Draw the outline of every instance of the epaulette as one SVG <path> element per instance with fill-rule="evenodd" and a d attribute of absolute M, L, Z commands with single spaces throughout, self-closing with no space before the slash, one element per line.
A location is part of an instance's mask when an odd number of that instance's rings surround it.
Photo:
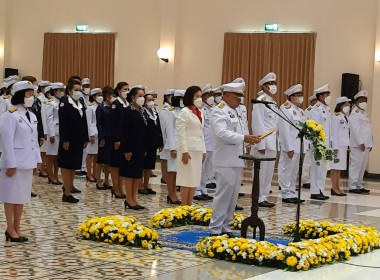
<path fill-rule="evenodd" d="M 44 104 L 47 104 L 48 101 L 44 100 L 46 101 L 43 101 Z"/>
<path fill-rule="evenodd" d="M 51 98 L 47 101 L 52 102 L 54 100 Z"/>
<path fill-rule="evenodd" d="M 175 107 L 171 107 L 167 110 L 172 111 L 176 108 Z"/>
<path fill-rule="evenodd" d="M 220 108 L 224 108 L 225 104 L 224 106 L 224 103 L 221 103 L 217 106 Z"/>
<path fill-rule="evenodd" d="M 198 108 L 202 109 L 204 107 L 203 104 Z"/>
<path fill-rule="evenodd" d="M 315 104 L 316 107 L 320 107 L 320 103 L 318 102 L 319 103 Z"/>
<path fill-rule="evenodd" d="M 12 113 L 16 111 L 17 111 L 18 107 L 16 106 L 15 106 L 10 109 L 9 110 L 10 113 Z"/>
<path fill-rule="evenodd" d="M 8 99 L 10 97 L 7 95 L 3 95 L 3 99 Z"/>
<path fill-rule="evenodd" d="M 262 99 L 262 101 L 266 101 L 266 97 L 265 95 Z"/>
<path fill-rule="evenodd" d="M 92 102 L 88 104 L 90 105 L 88 106 L 93 106 L 95 104 Z"/>
<path fill-rule="evenodd" d="M 338 116 L 341 114 L 338 112 L 336 112 L 335 115 Z"/>
<path fill-rule="evenodd" d="M 361 110 L 358 108 L 354 111 L 357 113 Z"/>
<path fill-rule="evenodd" d="M 36 96 L 36 97 L 40 97 L 40 96 L 39 92 Z"/>
<path fill-rule="evenodd" d="M 290 109 L 291 107 L 291 105 L 287 102 L 285 102 L 284 105 L 286 109 Z"/>

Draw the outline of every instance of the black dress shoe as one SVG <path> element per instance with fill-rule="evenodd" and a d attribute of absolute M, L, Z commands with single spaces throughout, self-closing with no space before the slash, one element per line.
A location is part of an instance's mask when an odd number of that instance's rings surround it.
<path fill-rule="evenodd" d="M 235 238 L 235 236 L 232 232 L 229 232 L 225 233 L 221 233 L 221 236 L 226 235 L 230 238 Z"/>
<path fill-rule="evenodd" d="M 308 184 L 303 184 L 303 188 L 308 189 L 310 189 L 310 183 L 306 183 Z"/>
<path fill-rule="evenodd" d="M 321 190 L 320 192 L 320 195 L 324 196 L 326 200 L 330 198 L 330 197 L 323 194 Z"/>
<path fill-rule="evenodd" d="M 238 197 L 244 197 L 246 195 L 243 193 L 239 193 Z"/>
<path fill-rule="evenodd" d="M 76 188 L 74 186 L 72 190 L 71 188 L 71 193 L 81 193 L 81 190 L 80 190 Z"/>
<path fill-rule="evenodd" d="M 331 188 L 331 195 L 334 196 L 347 196 L 347 194 L 343 193 L 344 192 L 338 193 L 337 193 L 333 190 Z"/>
<path fill-rule="evenodd" d="M 62 200 L 62 202 L 74 203 L 78 203 L 79 201 L 79 199 L 74 198 L 72 195 L 68 196 L 63 195 Z"/>
<path fill-rule="evenodd" d="M 110 185 L 105 184 L 107 183 L 103 183 L 103 187 L 107 188 L 108 189 L 112 189 L 112 186 Z"/>
<path fill-rule="evenodd" d="M 37 197 L 37 194 L 36 194 L 32 192 L 31 193 L 31 197 Z"/>
<path fill-rule="evenodd" d="M 82 173 L 82 171 L 76 171 L 75 174 L 77 176 L 84 176 Z"/>
<path fill-rule="evenodd" d="M 149 194 L 156 194 L 156 191 L 152 190 L 154 189 L 148 188 L 147 190 Z"/>
<path fill-rule="evenodd" d="M 235 211 L 240 211 L 244 209 L 243 207 L 236 205 L 235 207 Z"/>
<path fill-rule="evenodd" d="M 193 197 L 194 200 L 203 201 L 209 200 L 207 198 L 202 195 L 197 195 Z"/>
<path fill-rule="evenodd" d="M 310 196 L 311 199 L 320 200 L 326 200 L 325 196 L 320 194 L 311 194 L 311 198 Z"/>
<path fill-rule="evenodd" d="M 206 183 L 206 188 L 211 189 L 216 189 L 216 184 L 214 183 L 208 183 L 207 185 Z"/>
<path fill-rule="evenodd" d="M 27 242 L 29 239 L 28 238 L 24 236 L 20 236 L 19 238 L 23 241 L 21 242 Z"/>
<path fill-rule="evenodd" d="M 6 230 L 5 234 L 6 238 L 6 241 L 15 242 L 20 243 L 25 242 L 28 240 L 24 241 L 21 237 L 16 238 L 12 237 Z"/>
<path fill-rule="evenodd" d="M 39 177 L 48 178 L 48 174 L 45 175 L 40 172 L 39 173 Z"/>
<path fill-rule="evenodd" d="M 363 188 L 360 189 L 363 194 L 369 194 L 370 192 L 370 190 Z"/>
<path fill-rule="evenodd" d="M 207 194 L 206 194 L 201 195 L 207 199 L 205 200 L 213 200 L 213 197 L 212 197 Z"/>
<path fill-rule="evenodd" d="M 164 181 L 162 177 L 161 179 L 161 184 L 167 184 L 165 180 Z"/>
<path fill-rule="evenodd" d="M 270 201 L 262 201 L 264 202 L 260 202 L 259 205 L 258 203 L 259 207 L 264 207 L 271 208 L 275 206 L 275 204 L 273 203 L 268 202 Z"/>
<path fill-rule="evenodd" d="M 138 194 L 143 194 L 148 195 L 149 193 L 147 189 L 138 189 Z"/>
<path fill-rule="evenodd" d="M 296 198 L 284 198 L 283 197 L 282 202 L 287 203 L 294 204 L 298 204 L 298 199 Z"/>
<path fill-rule="evenodd" d="M 87 176 L 87 172 L 85 171 L 80 171 L 82 175 L 83 176 Z"/>

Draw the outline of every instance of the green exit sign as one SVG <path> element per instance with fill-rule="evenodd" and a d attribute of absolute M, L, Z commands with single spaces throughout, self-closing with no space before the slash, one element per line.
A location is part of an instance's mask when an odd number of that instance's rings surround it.
<path fill-rule="evenodd" d="M 88 25 L 81 24 L 77 24 L 79 25 L 76 25 L 76 31 L 81 32 L 89 31 L 88 30 Z"/>
<path fill-rule="evenodd" d="M 265 25 L 265 31 L 278 31 L 280 26 L 280 24 L 276 23 L 268 23 L 266 24 Z"/>

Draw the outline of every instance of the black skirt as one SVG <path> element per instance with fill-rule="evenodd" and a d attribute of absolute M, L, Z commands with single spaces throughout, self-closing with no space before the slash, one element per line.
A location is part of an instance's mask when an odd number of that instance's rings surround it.
<path fill-rule="evenodd" d="M 149 147 L 146 155 L 144 159 L 144 169 L 150 170 L 154 170 L 155 169 L 156 161 L 156 157 L 157 149 L 154 147 L 151 148 Z"/>
<path fill-rule="evenodd" d="M 81 142 L 70 142 L 69 149 L 67 150 L 63 149 L 63 143 L 64 142 L 60 141 L 58 151 L 57 161 L 58 163 L 58 167 L 61 168 L 72 170 L 80 170 L 82 166 L 83 148 L 84 150 L 83 143 Z"/>
<path fill-rule="evenodd" d="M 111 144 L 110 151 L 111 149 L 110 156 L 110 161 L 109 165 L 112 167 L 116 168 L 120 168 L 121 163 L 122 155 L 123 154 L 121 145 L 120 144 L 120 148 L 117 150 L 114 149 L 114 142 L 111 138 Z"/>
<path fill-rule="evenodd" d="M 127 178 L 131 178 L 135 179 L 142 178 L 143 171 L 144 167 L 144 163 L 145 153 L 141 151 L 136 151 L 138 152 L 132 152 L 132 157 L 130 161 L 126 160 L 124 155 L 122 156 L 121 161 L 120 170 L 119 172 L 120 176 Z"/>
<path fill-rule="evenodd" d="M 105 144 L 103 148 L 102 149 L 99 145 L 98 148 L 97 164 L 105 164 L 109 165 L 111 161 L 111 154 L 112 148 L 111 137 L 110 137 L 104 136 Z M 100 140 L 99 143 L 100 145 Z"/>

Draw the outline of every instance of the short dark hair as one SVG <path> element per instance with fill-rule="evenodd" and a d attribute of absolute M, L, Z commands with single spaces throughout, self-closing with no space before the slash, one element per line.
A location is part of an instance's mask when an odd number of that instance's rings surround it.
<path fill-rule="evenodd" d="M 163 104 L 166 104 L 164 103 L 168 102 L 169 96 L 171 95 L 164 95 L 163 100 Z"/>
<path fill-rule="evenodd" d="M 119 96 L 119 92 L 118 91 L 122 89 L 124 86 L 129 85 L 127 82 L 119 82 L 115 88 L 114 90 L 114 94 L 117 96 Z"/>
<path fill-rule="evenodd" d="M 338 103 L 335 108 L 334 112 L 338 113 L 339 112 L 341 111 L 343 106 L 345 103 L 346 102 L 340 102 L 342 103 Z"/>
<path fill-rule="evenodd" d="M 28 91 L 31 89 L 23 89 L 25 90 L 21 90 L 17 92 L 13 95 L 11 99 L 11 103 L 14 105 L 24 104 L 24 100 L 26 91 Z"/>
<path fill-rule="evenodd" d="M 32 83 L 37 82 L 37 79 L 33 76 L 24 76 L 22 79 L 22 81 L 28 81 Z"/>
<path fill-rule="evenodd" d="M 82 80 L 80 76 L 74 75 L 72 76 L 70 76 L 68 80 L 68 84 L 70 84 L 74 81 L 80 81 L 81 83 Z"/>
<path fill-rule="evenodd" d="M 183 100 L 184 106 L 189 106 L 193 105 L 194 101 L 193 99 L 195 94 L 199 91 L 201 91 L 201 88 L 198 86 L 190 86 L 186 91 Z"/>
<path fill-rule="evenodd" d="M 134 87 L 136 88 L 132 88 L 132 90 L 128 93 L 127 98 L 126 98 L 129 103 L 133 102 L 132 101 L 132 97 L 136 95 L 137 95 L 139 90 L 142 90 L 142 88 Z"/>
<path fill-rule="evenodd" d="M 73 90 L 75 84 L 76 85 L 80 85 L 81 87 L 81 82 L 77 81 L 78 80 L 73 80 L 72 82 L 67 84 L 66 86 L 66 90 L 65 91 L 66 95 L 69 95 L 68 91 L 71 90 Z"/>
<path fill-rule="evenodd" d="M 106 100 L 106 97 L 109 95 L 114 94 L 114 90 L 113 88 L 109 86 L 104 86 L 106 87 L 103 87 L 102 91 L 104 100 Z"/>
<path fill-rule="evenodd" d="M 181 97 L 177 96 L 173 96 L 171 100 L 171 102 L 172 106 L 176 107 L 180 107 L 180 103 Z"/>

